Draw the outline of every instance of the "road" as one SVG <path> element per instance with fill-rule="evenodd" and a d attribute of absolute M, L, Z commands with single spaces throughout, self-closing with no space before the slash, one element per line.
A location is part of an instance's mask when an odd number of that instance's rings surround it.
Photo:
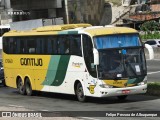
<path fill-rule="evenodd" d="M 116 97 L 102 98 L 104 99 L 94 98 L 89 98 L 87 103 L 81 103 L 76 100 L 75 96 L 71 95 L 56 94 L 50 93 L 37 93 L 33 96 L 24 96 L 19 94 L 16 89 L 8 88 L 10 87 L 4 87 L 0 86 L 0 107 L 4 107 L 8 112 L 10 108 L 14 108 L 16 110 L 21 109 L 25 110 L 44 111 L 104 111 L 102 112 L 107 111 L 105 112 L 112 111 L 131 111 L 135 112 L 144 111 L 160 111 L 160 97 L 151 96 L 143 95 L 134 95 L 128 96 L 127 100 L 123 101 L 119 101 Z M 160 66 L 160 61 L 154 60 L 156 61 L 153 61 L 147 60 L 148 72 L 148 78 L 150 82 L 153 81 L 158 81 L 160 77 L 159 71 L 160 69 L 159 64 Z M 104 117 L 99 117 L 91 116 L 87 117 L 83 116 L 84 117 L 78 117 L 78 119 L 91 120 L 106 120 L 106 118 Z M 138 117 L 138 118 L 135 119 L 141 120 L 153 120 L 153 119 L 157 120 L 160 118 L 152 118 Z M 134 119 L 136 118 L 129 117 L 126 118 L 122 118 L 120 119 L 127 120 L 136 120 Z M 107 120 L 113 119 L 112 120 L 117 119 L 115 118 L 107 118 Z"/>
<path fill-rule="evenodd" d="M 58 94 L 48 93 L 38 93 L 38 95 L 30 96 L 24 96 L 19 94 L 16 89 L 14 89 L 6 87 L 0 87 L 0 107 L 5 107 L 10 108 L 8 107 L 13 107 L 17 108 L 15 110 L 18 108 L 22 108 L 30 110 L 39 111 L 107 111 L 156 111 L 160 111 L 160 98 L 158 97 L 149 96 L 145 95 L 133 95 L 128 97 L 127 100 L 123 101 L 119 101 L 114 97 L 105 98 L 101 99 L 97 98 L 89 98 L 87 103 L 81 103 L 76 100 L 75 96 L 69 95 Z M 95 117 L 93 117 L 89 116 L 91 117 L 80 117 L 80 119 L 84 119 L 86 120 L 90 119 L 95 120 L 105 120 L 105 118 Z M 136 118 L 134 118 L 128 118 L 131 119 L 131 120 Z M 145 119 L 143 118 L 137 118 L 138 119 Z M 9 108 L 8 111 L 10 110 Z M 158 118 L 153 118 L 156 119 Z"/>
<path fill-rule="evenodd" d="M 148 82 L 160 82 L 160 60 L 147 60 L 147 64 L 148 74 Z"/>

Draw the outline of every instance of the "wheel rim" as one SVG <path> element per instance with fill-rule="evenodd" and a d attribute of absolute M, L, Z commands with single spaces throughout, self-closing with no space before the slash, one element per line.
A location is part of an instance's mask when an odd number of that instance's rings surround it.
<path fill-rule="evenodd" d="M 22 81 L 20 81 L 19 84 L 19 91 L 22 92 L 24 91 L 24 87 Z"/>
<path fill-rule="evenodd" d="M 82 86 L 81 86 L 79 87 L 78 87 L 77 91 L 77 95 L 79 99 L 83 99 L 84 98 L 84 94 Z"/>
<path fill-rule="evenodd" d="M 26 91 L 29 95 L 30 91 L 31 93 L 30 88 L 30 84 L 28 82 L 26 85 Z"/>

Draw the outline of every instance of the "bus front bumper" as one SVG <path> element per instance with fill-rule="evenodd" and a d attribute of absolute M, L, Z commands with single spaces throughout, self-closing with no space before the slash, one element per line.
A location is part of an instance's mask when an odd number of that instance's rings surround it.
<path fill-rule="evenodd" d="M 100 91 L 99 96 L 100 97 L 106 97 L 115 96 L 128 95 L 137 94 L 146 93 L 147 91 L 147 84 L 144 85 L 131 87 L 121 88 L 102 88 L 98 89 L 100 90 L 99 93 Z"/>

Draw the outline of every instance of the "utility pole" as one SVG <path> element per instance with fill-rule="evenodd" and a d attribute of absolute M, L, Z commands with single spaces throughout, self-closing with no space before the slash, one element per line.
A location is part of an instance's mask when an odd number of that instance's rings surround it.
<path fill-rule="evenodd" d="M 69 18 L 68 5 L 68 0 L 64 0 L 65 4 L 65 8 L 66 16 L 66 21 L 68 25 L 69 23 Z"/>

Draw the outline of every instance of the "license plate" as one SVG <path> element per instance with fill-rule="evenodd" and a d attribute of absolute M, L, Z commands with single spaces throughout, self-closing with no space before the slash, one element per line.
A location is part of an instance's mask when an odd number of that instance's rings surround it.
<path fill-rule="evenodd" d="M 130 93 L 130 90 L 122 90 L 123 95 L 124 94 L 126 94 Z"/>

